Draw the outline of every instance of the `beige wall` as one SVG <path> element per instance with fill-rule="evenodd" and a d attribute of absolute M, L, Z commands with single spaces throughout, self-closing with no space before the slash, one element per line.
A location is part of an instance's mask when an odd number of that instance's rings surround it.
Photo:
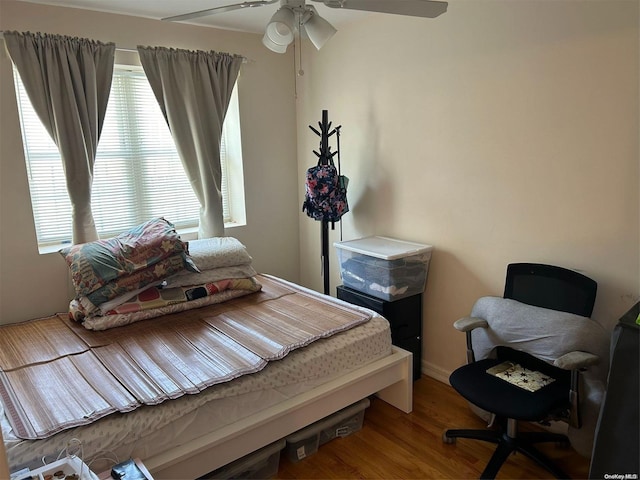
<path fill-rule="evenodd" d="M 321 290 L 319 224 L 301 213 L 304 170 L 315 162 L 318 139 L 306 126 L 316 124 L 325 108 L 335 125 L 342 125 L 342 166 L 351 181 L 349 195 L 351 210 L 343 222 L 343 239 L 379 234 L 435 245 L 424 302 L 424 364 L 428 373 L 442 379 L 463 360 L 464 338 L 450 327 L 455 319 L 468 313 L 477 296 L 501 294 L 506 264 L 513 261 L 549 262 L 581 270 L 600 283 L 594 317 L 608 327 L 640 296 L 638 166 L 638 2 L 631 1 L 450 0 L 448 13 L 433 20 L 378 15 L 340 29 L 320 53 L 306 48 L 303 60 L 305 75 L 297 80 L 298 100 L 291 75 L 293 55 L 274 55 L 262 47 L 259 36 L 128 17 L 1 0 L 0 29 L 41 31 L 90 37 L 133 49 L 138 44 L 227 51 L 253 59 L 241 69 L 240 92 L 248 226 L 228 231 L 249 246 L 257 268 Z M 65 265 L 58 255 L 38 255 L 36 245 L 9 62 L 0 49 L 0 322 L 16 321 L 64 310 L 71 294 Z M 331 291 L 340 283 L 336 257 L 332 249 Z M 339 228 L 331 233 L 331 242 L 340 238 Z M 39 294 L 35 302 L 28 289 Z"/>
<path fill-rule="evenodd" d="M 638 1 L 450 0 L 448 13 L 434 20 L 378 15 L 339 31 L 320 52 L 306 51 L 306 72 L 299 85 L 298 115 L 299 175 L 314 162 L 318 139 L 306 127 L 319 121 L 322 109 L 328 109 L 330 120 L 342 126 L 342 170 L 351 179 L 349 197 L 351 212 L 344 217 L 343 237 L 348 240 L 375 233 L 434 245 L 424 304 L 423 364 L 429 373 L 445 380 L 449 372 L 464 361 L 464 336 L 452 329 L 452 321 L 467 314 L 479 295 L 501 295 L 507 263 L 525 261 L 557 264 L 582 271 L 600 283 L 594 317 L 609 328 L 640 296 L 639 236 Z M 319 224 L 301 214 L 301 281 L 321 291 Z M 340 283 L 334 250 L 332 254 L 332 291 Z M 337 228 L 330 241 L 340 240 Z"/>
<path fill-rule="evenodd" d="M 0 29 L 54 33 L 115 42 L 118 47 L 133 49 L 138 45 L 165 46 L 190 49 L 213 50 L 239 54 L 251 59 L 242 67 L 239 85 L 247 215 L 247 226 L 228 229 L 226 234 L 239 238 L 251 252 L 256 270 L 272 273 L 294 281 L 298 280 L 298 223 L 294 87 L 290 71 L 293 55 L 277 55 L 262 47 L 259 35 L 217 30 L 131 17 L 2 0 L 0 4 Z M 57 254 L 39 255 L 37 249 L 10 64 L 5 49 L 1 45 L 0 55 L 0 323 L 18 321 L 66 310 L 73 294 L 63 259 Z"/>

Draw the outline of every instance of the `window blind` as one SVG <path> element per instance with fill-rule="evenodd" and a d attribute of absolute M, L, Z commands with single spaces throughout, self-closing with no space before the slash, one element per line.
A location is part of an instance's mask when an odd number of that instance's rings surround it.
<path fill-rule="evenodd" d="M 98 234 L 103 238 L 115 235 L 150 218 L 161 216 L 175 224 L 178 229 L 197 227 L 200 206 L 184 170 L 167 125 L 143 71 L 135 69 L 115 67 L 109 102 L 95 160 L 92 194 L 92 208 Z M 61 160 L 57 148 L 33 109 L 18 75 L 14 70 L 32 204 L 39 246 L 54 245 L 71 241 L 71 209 Z M 228 128 L 225 121 L 221 149 L 223 207 L 225 222 L 230 220 L 227 155 Z M 238 115 L 237 92 L 229 109 L 231 115 Z"/>

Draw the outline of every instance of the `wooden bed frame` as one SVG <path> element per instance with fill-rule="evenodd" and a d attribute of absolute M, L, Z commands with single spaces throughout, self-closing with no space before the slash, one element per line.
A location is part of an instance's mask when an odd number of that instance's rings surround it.
<path fill-rule="evenodd" d="M 406 413 L 412 412 L 413 375 L 412 370 L 412 354 L 394 346 L 392 354 L 306 392 L 243 419 L 158 455 L 141 459 L 155 479 L 197 478 L 280 439 L 306 426 L 373 394 Z"/>

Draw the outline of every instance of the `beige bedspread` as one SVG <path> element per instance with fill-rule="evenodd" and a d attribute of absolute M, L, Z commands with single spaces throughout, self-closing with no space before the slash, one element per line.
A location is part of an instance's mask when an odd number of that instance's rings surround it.
<path fill-rule="evenodd" d="M 270 276 L 259 276 L 258 280 L 263 286 L 262 291 L 223 303 L 157 318 L 105 331 L 89 331 L 71 321 L 63 314 L 0 328 L 0 393 L 15 434 L 24 439 L 45 438 L 67 428 L 87 424 L 114 412 L 126 412 L 143 405 L 152 405 L 187 394 L 198 393 L 206 388 L 264 368 L 268 361 L 280 359 L 292 350 L 365 322 L 370 318 L 367 314 L 295 288 Z"/>

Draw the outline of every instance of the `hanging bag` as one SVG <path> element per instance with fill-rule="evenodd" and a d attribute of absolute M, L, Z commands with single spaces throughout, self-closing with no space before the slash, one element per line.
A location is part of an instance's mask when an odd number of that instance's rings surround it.
<path fill-rule="evenodd" d="M 312 167 L 307 170 L 305 185 L 305 198 L 302 210 L 306 212 L 308 216 L 316 220 L 324 220 L 332 222 L 338 222 L 343 215 L 349 211 L 347 200 L 347 181 L 346 177 L 340 175 L 331 158 L 328 159 L 327 163 L 322 163 L 322 157 L 317 166 Z"/>

